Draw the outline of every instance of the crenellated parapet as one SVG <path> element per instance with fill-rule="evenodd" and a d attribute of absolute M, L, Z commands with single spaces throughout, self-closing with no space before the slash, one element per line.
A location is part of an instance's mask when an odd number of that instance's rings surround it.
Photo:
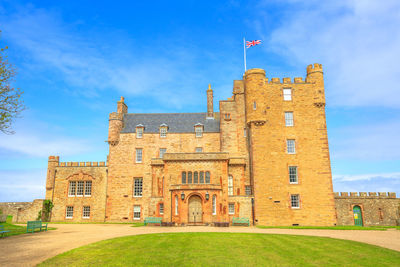
<path fill-rule="evenodd" d="M 366 198 L 396 198 L 396 193 L 394 192 L 349 192 L 335 192 L 334 194 L 335 198 L 361 198 L 359 199 Z"/>
<path fill-rule="evenodd" d="M 60 162 L 58 166 L 59 167 L 107 167 L 106 162 Z"/>

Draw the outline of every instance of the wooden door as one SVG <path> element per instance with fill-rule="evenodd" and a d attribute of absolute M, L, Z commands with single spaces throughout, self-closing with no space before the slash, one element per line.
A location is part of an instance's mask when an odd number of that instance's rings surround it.
<path fill-rule="evenodd" d="M 189 200 L 189 211 L 188 209 L 189 215 L 189 223 L 201 223 L 202 221 L 202 201 L 200 197 L 198 196 L 191 196 Z"/>
<path fill-rule="evenodd" d="M 362 214 L 360 206 L 354 206 L 353 208 L 354 224 L 357 226 L 363 226 L 363 221 Z"/>

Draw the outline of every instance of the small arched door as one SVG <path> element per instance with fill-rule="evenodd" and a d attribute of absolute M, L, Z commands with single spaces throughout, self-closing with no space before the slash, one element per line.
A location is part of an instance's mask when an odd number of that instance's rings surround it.
<path fill-rule="evenodd" d="M 188 208 L 189 215 L 188 213 L 189 219 L 189 223 L 201 223 L 202 221 L 202 201 L 200 197 L 196 195 L 194 195 L 189 198 L 189 210 Z"/>
<path fill-rule="evenodd" d="M 354 225 L 359 226 L 363 226 L 363 221 L 362 214 L 360 206 L 354 206 L 353 209 Z"/>

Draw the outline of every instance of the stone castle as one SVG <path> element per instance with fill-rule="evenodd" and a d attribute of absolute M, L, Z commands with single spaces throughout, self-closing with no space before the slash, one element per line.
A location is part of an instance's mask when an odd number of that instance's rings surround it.
<path fill-rule="evenodd" d="M 129 113 L 123 97 L 117 104 L 117 111 L 110 113 L 108 137 L 109 151 L 106 162 L 60 162 L 58 156 L 49 156 L 46 186 L 46 198 L 54 202 L 51 221 L 125 222 L 143 221 L 145 217 L 162 217 L 163 222 L 171 222 L 177 225 L 212 224 L 218 222 L 231 222 L 233 217 L 244 217 L 249 219 L 251 224 L 270 225 L 289 225 L 332 226 L 338 224 L 353 224 L 359 207 L 362 216 L 369 215 L 362 224 L 395 224 L 399 217 L 397 209 L 400 203 L 395 195 L 347 195 L 333 193 L 329 151 L 325 113 L 325 102 L 323 73 L 321 64 L 308 65 L 306 78 L 267 79 L 264 69 L 252 69 L 245 72 L 243 79 L 233 81 L 233 97 L 219 102 L 219 112 L 214 111 L 213 91 L 209 85 L 207 92 L 207 111 L 202 113 L 174 113 L 152 114 Z M 378 210 L 368 213 L 365 209 L 374 210 L 375 205 Z M 367 198 L 372 201 L 363 202 Z"/>

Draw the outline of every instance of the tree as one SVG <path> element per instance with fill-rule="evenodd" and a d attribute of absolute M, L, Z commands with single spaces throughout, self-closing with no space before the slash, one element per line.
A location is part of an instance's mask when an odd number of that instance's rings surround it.
<path fill-rule="evenodd" d="M 19 88 L 15 88 L 10 85 L 14 80 L 16 72 L 12 64 L 8 62 L 6 54 L 7 46 L 4 48 L 0 48 L 0 131 L 6 134 L 13 134 L 14 132 L 11 127 L 12 124 L 15 118 L 19 117 L 20 113 L 25 109 L 21 96 L 23 93 Z"/>

